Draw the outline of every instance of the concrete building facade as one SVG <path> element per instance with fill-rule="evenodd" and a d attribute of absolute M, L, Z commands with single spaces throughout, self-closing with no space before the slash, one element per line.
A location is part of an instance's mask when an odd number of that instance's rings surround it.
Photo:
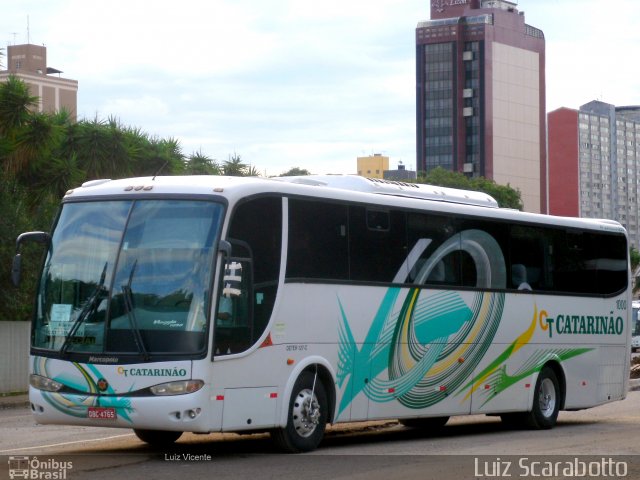
<path fill-rule="evenodd" d="M 375 154 L 368 156 L 357 157 L 357 171 L 359 176 L 371 178 L 383 179 L 384 171 L 389 169 L 389 157 L 376 152 Z"/>
<path fill-rule="evenodd" d="M 579 110 L 560 108 L 548 114 L 549 185 L 549 214 L 594 218 L 606 218 L 618 221 L 627 228 L 631 244 L 640 249 L 640 217 L 638 213 L 640 206 L 640 106 L 629 106 L 619 107 L 600 101 L 593 101 L 581 106 Z"/>
<path fill-rule="evenodd" d="M 39 98 L 38 111 L 52 113 L 62 110 L 66 110 L 74 122 L 77 118 L 77 103 L 78 81 L 60 77 L 61 71 L 47 66 L 47 60 L 46 47 L 32 44 L 24 44 L 20 45 L 9 45 L 6 50 L 6 58 L 7 70 L 0 72 L 0 82 L 4 80 L 11 75 L 15 76 L 25 82 L 29 87 L 31 94 Z"/>
<path fill-rule="evenodd" d="M 417 120 L 417 169 L 427 172 L 438 166 L 472 176 L 482 176 L 519 189 L 526 211 L 546 213 L 545 42 L 543 32 L 525 23 L 524 13 L 518 11 L 516 3 L 503 0 L 433 0 L 431 6 L 431 20 L 419 23 L 416 30 Z"/>

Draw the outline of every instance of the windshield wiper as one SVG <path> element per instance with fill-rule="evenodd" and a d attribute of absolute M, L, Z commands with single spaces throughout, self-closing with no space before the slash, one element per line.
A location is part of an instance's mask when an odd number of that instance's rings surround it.
<path fill-rule="evenodd" d="M 100 278 L 99 282 L 91 296 L 87 300 L 78 315 L 67 335 L 64 342 L 61 347 L 60 354 L 65 355 L 72 339 L 76 333 L 81 324 L 88 318 L 91 313 L 95 313 L 99 304 L 100 294 L 103 292 L 108 262 L 105 262 Z"/>
<path fill-rule="evenodd" d="M 135 270 L 137 266 L 137 260 L 136 258 L 130 272 L 128 282 L 126 285 L 122 285 L 122 290 L 125 310 L 131 325 L 134 336 L 134 339 L 139 352 L 142 354 L 145 361 L 149 360 L 150 356 L 144 344 L 140 330 L 138 326 L 134 310 L 131 286 Z"/>

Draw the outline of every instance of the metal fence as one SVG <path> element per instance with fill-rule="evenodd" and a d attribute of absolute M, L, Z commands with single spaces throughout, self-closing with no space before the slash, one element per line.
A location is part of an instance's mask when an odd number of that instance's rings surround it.
<path fill-rule="evenodd" d="M 4 394 L 18 392 L 26 392 L 28 388 L 29 335 L 30 329 L 30 322 L 6 321 L 0 321 L 0 394 Z"/>

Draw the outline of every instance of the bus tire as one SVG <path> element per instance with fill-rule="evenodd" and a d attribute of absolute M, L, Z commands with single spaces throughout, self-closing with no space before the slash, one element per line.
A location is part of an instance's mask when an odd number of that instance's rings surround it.
<path fill-rule="evenodd" d="M 305 452 L 313 450 L 319 445 L 324 436 L 328 415 L 328 402 L 325 388 L 319 377 L 308 371 L 303 371 L 295 382 L 289 403 L 286 427 L 273 430 L 271 436 L 278 448 L 286 452 L 293 453 Z"/>
<path fill-rule="evenodd" d="M 556 423 L 557 418 L 561 401 L 561 394 L 558 379 L 553 369 L 545 365 L 541 370 L 537 380 L 534 395 L 532 410 L 526 414 L 525 419 L 526 426 L 533 429 L 551 429 Z"/>
<path fill-rule="evenodd" d="M 428 430 L 436 431 L 440 429 L 445 426 L 448 421 L 450 417 L 448 416 L 441 417 L 433 417 L 413 418 L 399 419 L 399 421 L 402 425 L 407 427 Z"/>
<path fill-rule="evenodd" d="M 138 429 L 133 429 L 134 433 L 139 439 L 148 444 L 156 447 L 169 446 L 179 439 L 183 432 L 175 431 L 154 430 Z"/>

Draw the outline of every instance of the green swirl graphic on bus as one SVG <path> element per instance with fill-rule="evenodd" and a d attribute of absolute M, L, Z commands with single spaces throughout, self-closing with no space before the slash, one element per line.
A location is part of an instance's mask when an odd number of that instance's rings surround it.
<path fill-rule="evenodd" d="M 475 292 L 469 306 L 456 291 L 390 288 L 382 300 L 361 348 L 357 347 L 342 301 L 338 300 L 341 313 L 338 382 L 340 388 L 347 382 L 339 407 L 340 414 L 361 391 L 373 402 L 387 402 L 395 400 L 412 409 L 426 408 L 443 400 L 451 393 L 437 388 L 446 378 L 450 391 L 455 390 L 467 380 L 484 356 L 494 337 L 503 313 L 505 294 L 501 292 Z M 505 262 L 497 242 L 486 232 L 478 230 L 466 230 L 451 237 L 435 250 L 423 264 L 416 275 L 419 283 L 423 283 L 447 255 L 462 250 L 472 258 L 475 264 L 477 286 L 483 288 L 504 288 L 506 283 Z M 411 266 L 416 265 L 418 255 L 412 250 L 406 262 Z M 430 238 L 416 244 L 423 252 L 430 243 Z M 458 361 L 464 357 L 464 364 Z"/>
<path fill-rule="evenodd" d="M 515 384 L 537 372 L 551 359 L 561 362 L 592 350 L 592 348 L 542 348 L 537 350 L 512 374 L 507 373 L 506 362 L 519 350 L 524 346 L 530 344 L 538 324 L 543 331 L 549 329 L 549 324 L 545 321 L 549 315 L 544 309 L 539 312 L 536 305 L 528 328 L 520 335 L 482 371 L 478 374 L 455 394 L 459 395 L 466 390 L 465 400 L 475 393 L 484 398 L 483 406 L 499 394 Z M 481 385 L 493 385 L 490 389 L 480 389 Z"/>
<path fill-rule="evenodd" d="M 338 297 L 341 316 L 339 339 L 338 383 L 341 388 L 347 383 L 338 409 L 341 414 L 361 391 L 372 401 L 382 403 L 396 400 L 410 409 L 423 409 L 444 400 L 454 391 L 456 396 L 466 393 L 461 400 L 466 401 L 474 393 L 484 398 L 484 404 L 509 387 L 539 371 L 550 360 L 562 361 L 589 352 L 592 348 L 540 348 L 511 374 L 507 374 L 507 361 L 525 345 L 529 345 L 538 325 L 552 337 L 554 328 L 557 334 L 621 334 L 623 325 L 622 317 L 558 316 L 554 319 L 534 304 L 532 316 L 527 328 L 479 373 L 474 374 L 491 345 L 503 315 L 505 296 L 503 292 L 475 292 L 467 303 L 459 291 L 403 288 L 388 288 L 360 349 L 352 333 L 345 308 Z M 478 288 L 505 289 L 505 261 L 494 239 L 484 231 L 467 230 L 447 240 L 427 259 L 417 277 L 424 280 L 445 256 L 459 249 L 469 254 L 475 262 Z M 488 384 L 494 385 L 488 391 L 479 387 Z M 423 252 L 431 241 L 424 238 Z M 447 389 L 438 388 L 446 383 Z"/>
<path fill-rule="evenodd" d="M 98 382 L 105 376 L 93 365 L 84 365 L 74 362 L 72 364 L 80 375 L 64 374 L 54 377 L 48 370 L 49 359 L 35 356 L 33 364 L 33 373 L 42 376 L 53 379 L 79 392 L 87 392 L 83 395 L 76 393 L 69 395 L 62 393 L 41 391 L 43 398 L 58 411 L 68 415 L 80 418 L 87 418 L 89 409 L 93 407 L 115 408 L 119 417 L 131 423 L 130 413 L 132 409 L 130 400 L 116 395 L 111 386 L 107 387 L 106 391 L 100 392 Z M 97 393 L 103 393 L 100 397 Z"/>

